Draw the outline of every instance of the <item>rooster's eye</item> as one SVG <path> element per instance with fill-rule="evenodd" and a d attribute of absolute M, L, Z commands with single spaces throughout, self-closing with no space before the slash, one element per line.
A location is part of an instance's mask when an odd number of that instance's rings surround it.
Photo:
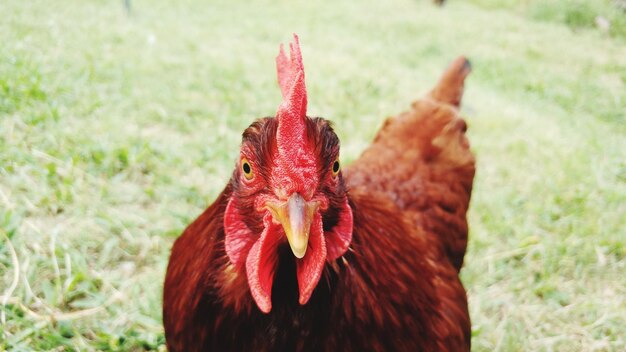
<path fill-rule="evenodd" d="M 241 162 L 242 168 L 243 174 L 244 172 L 244 176 L 247 180 L 251 180 L 254 176 L 250 163 L 244 157 Z"/>
<path fill-rule="evenodd" d="M 340 165 L 339 160 L 335 160 L 332 167 L 332 173 L 333 177 L 337 176 L 337 173 L 338 175 L 340 169 Z"/>

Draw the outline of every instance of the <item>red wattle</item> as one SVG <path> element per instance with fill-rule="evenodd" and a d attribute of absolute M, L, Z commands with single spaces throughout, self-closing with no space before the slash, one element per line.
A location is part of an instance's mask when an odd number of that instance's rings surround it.
<path fill-rule="evenodd" d="M 299 289 L 299 303 L 302 305 L 306 304 L 318 283 L 321 277 L 327 254 L 326 243 L 323 237 L 323 228 L 321 216 L 318 212 L 314 218 L 310 230 L 308 247 L 305 256 L 301 259 L 297 260 L 297 277 Z"/>
<path fill-rule="evenodd" d="M 271 215 L 267 214 L 264 219 L 265 228 L 259 237 L 255 236 L 246 225 L 237 208 L 237 202 L 235 198 L 230 198 L 224 215 L 225 237 L 225 250 L 231 262 L 239 269 L 245 264 L 248 282 L 252 296 L 260 310 L 266 313 L 270 312 L 272 308 L 271 298 L 274 276 L 278 263 L 278 246 L 284 239 L 284 234 L 281 226 L 273 223 Z M 339 214 L 339 221 L 332 230 L 324 233 L 322 219 L 319 213 L 315 214 L 311 226 L 307 251 L 304 258 L 297 259 L 297 276 L 299 291 L 299 303 L 303 305 L 307 303 L 311 296 L 321 277 L 326 260 L 331 261 L 336 259 L 345 253 L 349 246 L 352 238 L 353 216 L 347 198 Z"/>
<path fill-rule="evenodd" d="M 271 298 L 273 281 L 278 262 L 277 248 L 282 236 L 280 228 L 271 221 L 265 221 L 266 226 L 260 237 L 254 244 L 248 254 L 246 261 L 246 270 L 251 293 L 260 310 L 265 313 L 269 313 L 272 307 Z"/>

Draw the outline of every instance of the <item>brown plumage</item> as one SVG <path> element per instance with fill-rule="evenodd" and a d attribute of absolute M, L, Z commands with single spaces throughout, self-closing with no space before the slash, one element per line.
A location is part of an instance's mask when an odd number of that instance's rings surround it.
<path fill-rule="evenodd" d="M 259 119 L 244 132 L 241 161 L 231 180 L 213 204 L 188 227 L 173 247 L 164 287 L 163 316 L 168 348 L 173 351 L 460 351 L 470 349 L 470 324 L 465 291 L 458 277 L 467 242 L 467 211 L 474 173 L 474 161 L 465 136 L 466 123 L 457 115 L 464 81 L 470 69 L 467 60 L 460 58 L 453 62 L 432 92 L 414 103 L 409 111 L 387 120 L 370 147 L 346 171 L 334 172 L 340 143 L 326 119 L 304 117 L 305 148 L 316 157 L 319 183 L 316 193 L 328 201 L 318 209 L 326 239 L 350 215 L 351 238 L 346 252 L 328 242 L 328 256 L 310 298 L 303 296 L 300 266 L 324 244 L 314 244 L 313 231 L 309 236 L 309 247 L 303 259 L 294 258 L 297 249 L 289 247 L 274 212 L 274 226 L 267 222 L 270 213 L 259 213 L 257 197 L 273 187 L 278 149 L 282 148 L 278 125 L 287 122 L 285 117 Z M 243 267 L 238 264 L 239 252 L 233 252 L 228 237 L 233 225 L 224 226 L 233 208 L 241 218 L 243 230 L 256 234 L 276 227 L 278 244 L 269 251 L 277 264 L 270 273 L 271 301 L 269 309 L 249 275 L 256 262 Z M 307 196 L 305 188 L 297 191 L 308 205 L 317 195 Z M 248 170 L 252 175 L 249 182 L 264 182 L 259 188 L 248 188 Z M 342 206 L 346 198 L 349 210 Z"/>

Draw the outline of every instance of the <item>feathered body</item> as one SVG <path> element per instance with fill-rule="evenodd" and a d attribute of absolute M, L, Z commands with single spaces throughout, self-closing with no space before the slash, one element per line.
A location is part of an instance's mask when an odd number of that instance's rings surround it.
<path fill-rule="evenodd" d="M 261 212 L 258 195 L 275 186 L 272 172 L 280 162 L 272 162 L 281 146 L 280 129 L 286 118 L 263 118 L 253 123 L 243 134 L 242 163 L 256 159 L 254 179 L 265 180 L 263 188 L 256 189 L 246 183 L 247 167 L 235 169 L 232 179 L 214 203 L 187 228 L 173 247 L 164 287 L 164 322 L 168 348 L 172 351 L 461 351 L 470 349 L 470 324 L 465 291 L 458 277 L 467 241 L 466 216 L 474 172 L 474 161 L 464 134 L 467 125 L 458 117 L 458 107 L 469 65 L 463 57 L 452 63 L 435 89 L 425 98 L 414 103 L 411 110 L 387 120 L 373 143 L 351 167 L 341 172 L 335 172 L 340 142 L 326 119 L 305 117 L 302 121 L 307 151 L 316 158 L 317 182 L 315 191 L 299 190 L 306 204 L 322 199 L 312 218 L 306 253 L 301 259 L 291 240 L 284 240 L 288 224 L 275 220 L 281 214 Z M 237 218 L 253 240 L 233 242 L 233 217 Z M 323 259 L 318 275 L 313 263 L 318 255 Z M 247 252 L 248 257 L 258 255 L 259 259 L 240 264 Z M 288 191 L 283 200 L 291 204 L 292 197 Z M 273 231 L 278 234 L 274 238 L 266 233 Z M 313 230 L 320 219 L 320 230 Z"/>

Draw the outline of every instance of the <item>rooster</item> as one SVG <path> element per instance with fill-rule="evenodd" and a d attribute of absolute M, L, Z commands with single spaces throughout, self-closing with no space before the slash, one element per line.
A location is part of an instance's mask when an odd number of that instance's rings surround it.
<path fill-rule="evenodd" d="M 470 70 L 469 62 L 461 56 L 450 65 L 435 88 L 424 98 L 413 103 L 411 110 L 386 120 L 371 146 L 348 168 L 342 170 L 339 156 L 340 142 L 328 119 L 306 116 L 307 100 L 304 72 L 298 38 L 295 34 L 288 58 L 282 47 L 276 60 L 279 85 L 283 99 L 275 117 L 262 118 L 252 123 L 243 133 L 241 149 L 231 179 L 214 203 L 189 225 L 173 246 L 164 285 L 163 319 L 167 344 L 170 351 L 466 351 L 470 349 L 470 324 L 466 294 L 458 275 L 466 248 L 468 228 L 466 218 L 474 174 L 474 159 L 465 136 L 466 125 L 458 114 L 465 78 Z"/>

